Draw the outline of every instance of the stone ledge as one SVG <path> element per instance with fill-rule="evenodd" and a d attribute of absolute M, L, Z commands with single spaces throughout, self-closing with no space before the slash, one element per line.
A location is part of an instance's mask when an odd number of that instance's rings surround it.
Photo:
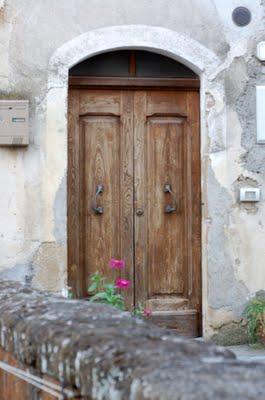
<path fill-rule="evenodd" d="M 1 345 L 5 351 L 11 352 L 25 367 L 33 367 L 37 374 L 49 376 L 61 382 L 65 386 L 77 388 L 81 395 L 91 399 L 132 400 L 150 399 L 155 400 L 186 400 L 251 399 L 256 400 L 264 396 L 265 384 L 265 364 L 238 362 L 232 352 L 217 346 L 198 341 L 181 339 L 171 332 L 158 328 L 147 322 L 134 318 L 108 307 L 83 301 L 67 300 L 47 293 L 35 291 L 17 283 L 6 281 L 0 281 L 0 323 Z"/>

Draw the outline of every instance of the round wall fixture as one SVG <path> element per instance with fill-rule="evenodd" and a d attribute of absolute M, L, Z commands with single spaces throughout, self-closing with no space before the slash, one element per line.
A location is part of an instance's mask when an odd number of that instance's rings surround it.
<path fill-rule="evenodd" d="M 242 27 L 247 25 L 250 23 L 251 19 L 251 13 L 249 9 L 245 7 L 241 6 L 234 9 L 232 15 L 233 22 L 238 26 Z"/>

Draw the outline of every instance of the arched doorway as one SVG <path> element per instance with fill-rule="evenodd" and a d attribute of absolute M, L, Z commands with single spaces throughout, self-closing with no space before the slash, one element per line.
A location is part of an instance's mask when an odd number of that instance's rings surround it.
<path fill-rule="evenodd" d="M 196 74 L 185 66 L 167 57 L 146 51 L 134 50 L 121 50 L 94 56 L 71 68 L 69 72 L 69 114 L 68 127 L 69 131 L 68 154 L 68 245 L 69 283 L 79 297 L 85 296 L 89 274 L 98 270 L 109 276 L 108 260 L 113 257 L 126 259 L 125 277 L 134 283 L 127 297 L 128 307 L 140 303 L 153 309 L 153 322 L 170 327 L 181 333 L 195 336 L 200 333 L 201 293 L 200 140 L 199 129 L 199 80 Z"/>

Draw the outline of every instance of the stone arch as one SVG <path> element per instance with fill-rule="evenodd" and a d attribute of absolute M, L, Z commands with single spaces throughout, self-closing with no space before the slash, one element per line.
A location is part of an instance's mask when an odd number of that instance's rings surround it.
<path fill-rule="evenodd" d="M 210 50 L 191 38 L 165 28 L 140 25 L 131 25 L 129 26 L 115 26 L 89 31 L 69 41 L 56 50 L 52 56 L 49 63 L 49 87 L 60 86 L 67 80 L 69 68 L 84 60 L 94 55 L 108 51 L 120 49 L 132 48 L 153 51 L 167 56 L 185 65 L 198 74 L 209 73 L 214 70 L 221 60 Z"/>
<path fill-rule="evenodd" d="M 67 170 L 67 109 L 68 75 L 69 68 L 94 55 L 113 50 L 134 48 L 159 53 L 184 64 L 200 76 L 201 82 L 201 144 L 202 174 L 202 197 L 207 203 L 207 178 L 206 174 L 207 168 L 207 138 L 209 134 L 207 130 L 205 103 L 205 94 L 211 87 L 211 76 L 215 75 L 221 61 L 216 54 L 193 39 L 175 31 L 160 27 L 140 25 L 129 25 L 127 26 L 115 26 L 89 31 L 69 41 L 56 50 L 49 61 L 48 74 L 48 89 L 46 99 L 46 134 L 45 138 L 46 154 L 46 172 L 43 180 L 44 192 L 49 184 L 49 193 L 54 195 L 46 197 L 45 212 L 46 217 L 45 226 L 45 232 L 56 232 L 55 217 L 48 217 L 54 213 L 54 202 L 60 190 L 61 207 L 64 211 L 63 230 L 60 239 L 65 247 L 64 276 L 66 276 L 67 266 L 67 231 L 66 216 L 67 190 L 65 177 Z M 202 217 L 202 264 L 203 294 L 203 307 L 207 308 L 207 230 Z M 222 97 L 223 87 L 219 82 L 218 89 L 218 95 Z M 222 121 L 223 131 L 225 131 L 225 121 Z"/>

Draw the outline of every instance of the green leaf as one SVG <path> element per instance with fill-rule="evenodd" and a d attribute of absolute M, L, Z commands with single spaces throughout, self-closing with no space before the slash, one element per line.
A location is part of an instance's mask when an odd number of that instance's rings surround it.
<path fill-rule="evenodd" d="M 92 302 L 99 300 L 107 300 L 107 296 L 108 297 L 106 293 L 104 292 L 99 292 L 97 293 L 93 296 L 91 297 L 89 301 Z"/>
<path fill-rule="evenodd" d="M 98 286 L 99 285 L 95 282 L 93 283 L 88 287 L 88 291 L 89 293 L 94 292 L 97 290 Z"/>
<path fill-rule="evenodd" d="M 243 315 L 246 318 L 247 322 L 247 330 L 250 342 L 255 343 L 259 338 L 258 336 L 262 333 L 260 332 L 265 332 L 265 298 L 263 298 L 253 297 L 249 302 L 245 308 Z"/>
<path fill-rule="evenodd" d="M 117 289 L 115 286 L 114 282 L 106 282 L 106 278 L 102 276 L 99 272 L 95 272 L 89 279 L 90 283 L 88 288 L 88 292 L 92 294 L 92 295 L 89 301 L 92 302 L 98 302 L 110 305 L 121 310 L 125 310 L 125 306 L 124 297 L 119 293 L 117 293 Z"/>
<path fill-rule="evenodd" d="M 99 272 L 95 272 L 97 273 L 92 274 L 90 280 L 93 282 L 100 282 L 101 278 L 101 274 L 100 276 Z"/>
<path fill-rule="evenodd" d="M 103 287 L 104 290 L 111 294 L 115 294 L 116 290 L 115 286 L 112 284 L 104 284 Z"/>

